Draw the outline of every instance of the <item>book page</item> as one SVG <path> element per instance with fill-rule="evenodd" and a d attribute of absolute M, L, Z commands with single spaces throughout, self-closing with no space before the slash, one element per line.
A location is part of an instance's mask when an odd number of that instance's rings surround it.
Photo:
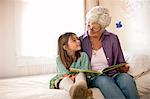
<path fill-rule="evenodd" d="M 79 72 L 90 73 L 103 74 L 105 72 L 107 72 L 113 70 L 122 66 L 124 66 L 128 63 L 120 63 L 122 64 L 113 65 L 106 68 L 102 71 L 90 70 L 81 70 L 83 69 L 70 68 L 70 72 Z"/>

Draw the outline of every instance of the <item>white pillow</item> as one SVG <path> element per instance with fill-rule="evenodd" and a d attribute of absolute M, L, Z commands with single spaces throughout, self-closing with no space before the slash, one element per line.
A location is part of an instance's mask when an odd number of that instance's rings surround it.
<path fill-rule="evenodd" d="M 138 78 L 136 79 L 135 80 L 138 92 L 140 96 L 148 95 L 149 94 L 150 96 L 150 71 L 147 71 L 147 72 Z"/>
<path fill-rule="evenodd" d="M 92 90 L 93 94 L 93 98 L 96 99 L 105 99 L 103 95 L 99 89 L 97 88 L 89 88 Z"/>
<path fill-rule="evenodd" d="M 129 63 L 130 67 L 129 71 L 128 73 L 132 75 L 132 77 L 133 75 L 136 83 L 136 84 L 138 92 L 141 97 L 146 95 L 150 96 L 150 54 L 135 53 L 133 54 L 132 55 L 124 52 L 124 54 L 125 60 Z M 147 98 L 143 98 L 141 99 L 145 99 Z"/>
<path fill-rule="evenodd" d="M 129 63 L 130 67 L 129 72 L 128 73 L 137 78 L 139 76 L 143 73 L 149 70 L 150 70 L 150 54 L 148 55 L 149 54 L 139 53 L 135 53 L 131 54 L 124 52 L 124 56 L 127 63 Z"/>

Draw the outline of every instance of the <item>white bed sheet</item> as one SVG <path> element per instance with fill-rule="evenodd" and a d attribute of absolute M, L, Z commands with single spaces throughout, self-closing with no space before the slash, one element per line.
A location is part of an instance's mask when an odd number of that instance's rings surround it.
<path fill-rule="evenodd" d="M 4 79 L 0 79 L 0 99 L 71 99 L 68 92 L 58 89 L 60 90 L 54 89 L 49 89 L 49 81 L 52 77 L 56 75 L 57 74 L 50 74 L 46 75 L 41 75 L 33 76 L 29 76 L 14 78 Z M 139 82 L 139 79 L 136 79 L 138 91 L 143 93 L 147 93 L 149 95 L 145 96 L 143 94 L 140 96 L 144 96 L 140 99 L 150 99 L 150 97 L 149 90 L 143 91 L 143 89 L 147 89 L 147 86 L 149 89 L 149 83 L 144 84 L 146 83 L 142 82 L 144 81 L 146 82 L 150 80 L 147 79 L 146 81 L 144 78 L 148 78 L 149 75 L 142 76 L 142 81 L 141 80 L 140 80 L 142 83 Z M 98 91 L 100 90 L 92 89 L 94 94 L 94 99 L 104 99 L 104 98 L 100 92 Z M 145 86 L 146 84 L 146 87 Z"/>
<path fill-rule="evenodd" d="M 51 74 L 47 75 L 43 75 L 33 76 L 29 76 L 14 78 L 4 79 L 0 79 L 0 99 L 61 99 L 65 98 L 66 99 L 70 99 L 70 97 L 68 93 L 69 92 L 67 92 L 63 90 L 49 89 L 49 80 L 56 74 Z"/>

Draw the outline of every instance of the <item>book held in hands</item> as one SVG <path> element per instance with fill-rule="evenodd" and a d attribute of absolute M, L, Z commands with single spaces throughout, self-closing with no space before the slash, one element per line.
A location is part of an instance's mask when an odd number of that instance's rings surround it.
<path fill-rule="evenodd" d="M 70 68 L 70 72 L 76 72 L 74 73 L 81 72 L 88 73 L 102 75 L 100 74 L 104 74 L 108 72 L 119 68 L 126 65 L 128 63 L 120 63 L 122 64 L 113 65 L 108 67 L 101 71 L 91 70 L 86 70 L 73 68 Z"/>

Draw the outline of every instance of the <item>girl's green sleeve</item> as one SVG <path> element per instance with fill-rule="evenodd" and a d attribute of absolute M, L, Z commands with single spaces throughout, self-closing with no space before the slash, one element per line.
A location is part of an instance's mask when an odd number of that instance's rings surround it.
<path fill-rule="evenodd" d="M 58 75 L 69 74 L 69 72 L 62 63 L 59 57 L 57 57 L 56 60 L 57 65 L 57 69 Z"/>
<path fill-rule="evenodd" d="M 79 65 L 81 65 L 81 69 L 88 70 L 89 68 L 89 60 L 88 55 L 84 52 L 82 52 L 81 60 L 81 64 Z"/>

